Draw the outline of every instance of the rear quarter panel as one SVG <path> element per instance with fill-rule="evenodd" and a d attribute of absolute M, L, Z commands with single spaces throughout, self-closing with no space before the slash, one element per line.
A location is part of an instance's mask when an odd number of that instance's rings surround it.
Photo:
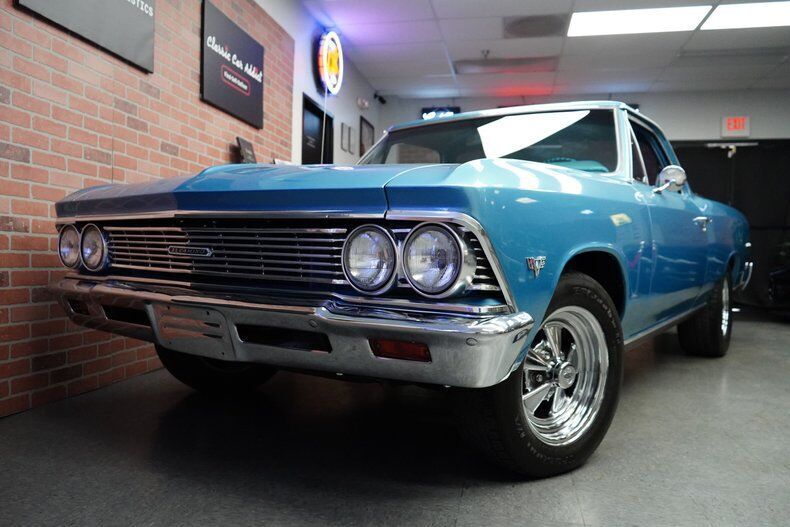
<path fill-rule="evenodd" d="M 730 282 L 733 286 L 737 284 L 745 263 L 749 257 L 749 252 L 746 244 L 749 240 L 749 228 L 747 220 L 742 213 L 727 205 L 695 195 L 694 199 L 704 214 L 713 219 L 708 228 L 708 259 L 705 284 L 700 294 L 704 295 L 710 291 L 719 281 L 729 269 Z"/>

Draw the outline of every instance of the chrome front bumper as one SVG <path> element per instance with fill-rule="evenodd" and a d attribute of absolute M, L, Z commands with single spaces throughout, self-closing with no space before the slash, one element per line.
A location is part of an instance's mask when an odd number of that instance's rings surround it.
<path fill-rule="evenodd" d="M 431 313 L 400 312 L 345 305 L 332 299 L 316 303 L 286 303 L 262 297 L 211 295 L 161 286 L 78 277 L 67 277 L 50 286 L 70 318 L 77 324 L 156 343 L 173 350 L 222 360 L 263 363 L 278 367 L 459 387 L 484 387 L 496 384 L 508 376 L 534 323 L 533 318 L 525 312 L 497 316 L 471 317 Z M 430 350 L 431 362 L 381 358 L 373 354 L 368 339 L 387 339 L 424 343 Z M 251 327 L 263 327 L 262 335 L 276 335 L 271 344 L 253 342 L 238 330 Z M 327 349 L 319 351 L 303 345 L 296 346 L 282 335 L 310 335 L 304 342 L 328 342 Z"/>

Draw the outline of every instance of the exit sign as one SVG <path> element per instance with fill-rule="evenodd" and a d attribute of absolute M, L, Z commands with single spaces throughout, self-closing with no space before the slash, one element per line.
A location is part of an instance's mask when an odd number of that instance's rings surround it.
<path fill-rule="evenodd" d="M 749 116 L 726 116 L 722 118 L 721 137 L 750 137 L 750 120 Z"/>

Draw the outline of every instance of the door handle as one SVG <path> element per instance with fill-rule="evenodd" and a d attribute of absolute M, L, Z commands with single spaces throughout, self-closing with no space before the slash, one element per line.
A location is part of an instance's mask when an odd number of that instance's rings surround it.
<path fill-rule="evenodd" d="M 698 216 L 693 219 L 693 222 L 700 226 L 703 232 L 706 232 L 708 224 L 712 222 L 712 218 L 705 216 Z"/>

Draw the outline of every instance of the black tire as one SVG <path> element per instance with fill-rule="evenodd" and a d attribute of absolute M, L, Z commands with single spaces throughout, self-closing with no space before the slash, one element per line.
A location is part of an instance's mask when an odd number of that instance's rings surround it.
<path fill-rule="evenodd" d="M 177 379 L 188 386 L 198 391 L 218 395 L 243 393 L 253 390 L 273 376 L 277 370 L 273 368 L 258 364 L 222 361 L 173 351 L 156 345 L 157 353 L 165 368 Z"/>
<path fill-rule="evenodd" d="M 687 354 L 705 357 L 722 357 L 727 353 L 731 337 L 733 320 L 731 302 L 732 293 L 729 278 L 726 274 L 717 284 L 708 301 L 707 305 L 692 317 L 678 325 L 678 335 L 681 346 Z M 725 311 L 727 316 L 726 329 L 723 329 L 725 322 Z"/>
<path fill-rule="evenodd" d="M 568 272 L 562 276 L 547 311 L 546 319 L 561 308 L 572 306 L 580 307 L 592 314 L 602 330 L 607 349 L 608 362 L 606 380 L 602 385 L 603 395 L 601 405 L 585 431 L 569 444 L 553 445 L 542 440 L 529 423 L 522 401 L 526 373 L 524 367 L 519 367 L 504 381 L 490 388 L 459 390 L 459 408 L 462 425 L 461 433 L 492 461 L 507 470 L 531 477 L 546 477 L 561 474 L 581 466 L 594 453 L 607 431 L 617 408 L 623 372 L 623 339 L 619 316 L 612 300 L 600 284 L 587 275 L 576 272 Z"/>

